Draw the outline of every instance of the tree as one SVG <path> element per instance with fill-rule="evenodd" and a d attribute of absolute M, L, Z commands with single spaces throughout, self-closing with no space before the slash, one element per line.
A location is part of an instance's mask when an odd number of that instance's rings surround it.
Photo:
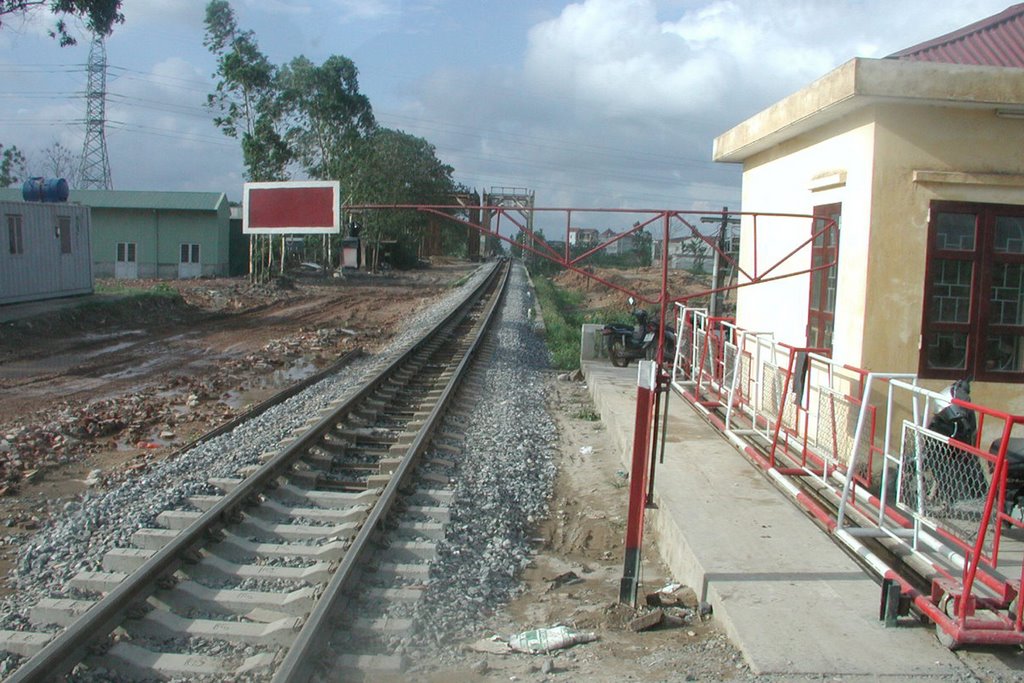
<path fill-rule="evenodd" d="M 708 257 L 710 251 L 707 243 L 701 237 L 693 236 L 683 242 L 682 247 L 683 254 L 688 253 L 692 255 L 692 264 L 690 271 L 695 274 L 700 274 L 704 273 L 704 264 Z"/>
<path fill-rule="evenodd" d="M 26 169 L 26 160 L 24 154 L 15 146 L 11 146 L 5 149 L 0 143 L 0 187 L 8 187 L 24 180 L 27 176 Z"/>
<path fill-rule="evenodd" d="M 332 55 L 319 67 L 303 56 L 297 57 L 279 71 L 281 106 L 287 117 L 286 141 L 311 177 L 323 179 L 336 178 L 342 170 L 342 159 L 351 154 L 358 141 L 373 131 L 376 125 L 369 100 L 366 96 L 359 93 L 358 71 L 351 60 L 343 56 Z"/>
<path fill-rule="evenodd" d="M 642 229 L 633 234 L 633 249 L 635 253 L 637 261 L 637 265 L 641 267 L 647 267 L 651 265 L 652 261 L 652 249 L 653 239 L 651 233 L 646 230 Z M 634 222 L 634 228 L 638 224 Z"/>
<path fill-rule="evenodd" d="M 64 178 L 72 188 L 79 186 L 80 155 L 74 153 L 60 142 L 55 140 L 52 144 L 41 151 L 43 159 L 40 165 L 40 171 L 39 175 L 57 178 Z"/>
<path fill-rule="evenodd" d="M 121 11 L 122 0 L 0 0 L 0 27 L 9 15 L 26 15 L 47 6 L 51 13 L 60 17 L 53 28 L 49 33 L 51 37 L 59 39 L 59 43 L 62 47 L 76 44 L 76 39 L 68 33 L 68 28 L 64 17 L 70 16 L 79 18 L 85 21 L 87 27 L 91 32 L 102 35 L 108 35 L 112 32 L 114 24 L 124 23 L 124 17 Z"/>
<path fill-rule="evenodd" d="M 343 168 L 339 178 L 348 193 L 347 204 L 438 204 L 451 195 L 455 187 L 452 177 L 454 170 L 437 158 L 435 147 L 424 139 L 399 131 L 386 128 L 377 128 L 354 146 L 351 154 L 342 160 Z M 405 263 L 415 261 L 420 233 L 425 224 L 424 218 L 413 211 L 379 212 L 364 224 L 362 236 L 373 248 L 371 267 L 376 269 L 381 240 L 397 240 L 398 257 Z"/>
<path fill-rule="evenodd" d="M 213 122 L 228 136 L 241 140 L 246 178 L 251 181 L 283 180 L 287 177 L 286 167 L 293 157 L 281 131 L 283 112 L 278 98 L 277 70 L 259 49 L 253 31 L 240 31 L 231 4 L 225 0 L 211 0 L 206 9 L 204 45 L 216 56 L 218 68 L 214 75 L 220 78 L 213 93 L 208 95 L 207 106 L 218 113 Z"/>

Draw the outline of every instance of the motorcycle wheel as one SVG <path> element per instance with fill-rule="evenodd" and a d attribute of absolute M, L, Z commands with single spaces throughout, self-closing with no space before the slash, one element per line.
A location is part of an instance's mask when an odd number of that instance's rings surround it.
<path fill-rule="evenodd" d="M 627 367 L 629 363 L 629 357 L 626 355 L 624 346 L 621 341 L 615 341 L 611 346 L 609 354 L 614 367 Z"/>

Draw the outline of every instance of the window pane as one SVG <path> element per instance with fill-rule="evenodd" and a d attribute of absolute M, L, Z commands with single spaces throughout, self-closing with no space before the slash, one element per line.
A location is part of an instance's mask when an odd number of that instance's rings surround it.
<path fill-rule="evenodd" d="M 936 224 L 936 244 L 938 249 L 942 250 L 965 251 L 973 251 L 975 247 L 975 236 L 976 216 L 971 214 L 939 213 L 937 217 Z"/>
<path fill-rule="evenodd" d="M 136 243 L 127 243 L 127 262 L 136 262 Z"/>
<path fill-rule="evenodd" d="M 990 299 L 990 324 L 1005 325 L 1024 325 L 1024 265 L 994 262 L 992 266 L 992 287 Z"/>
<path fill-rule="evenodd" d="M 126 243 L 117 243 L 117 253 L 116 258 L 117 262 L 125 262 L 126 258 L 125 257 L 125 251 Z"/>
<path fill-rule="evenodd" d="M 185 244 L 180 244 L 180 263 L 189 263 L 189 245 Z"/>
<path fill-rule="evenodd" d="M 933 332 L 927 340 L 928 358 L 928 366 L 933 369 L 962 369 L 966 368 L 967 344 L 967 334 L 958 332 Z"/>
<path fill-rule="evenodd" d="M 996 221 L 994 247 L 995 252 L 1001 253 L 1024 254 L 1024 217 L 997 216 Z"/>
<path fill-rule="evenodd" d="M 24 250 L 22 230 L 22 219 L 21 215 L 13 214 L 15 215 L 7 215 L 8 238 L 10 254 L 22 254 Z"/>
<path fill-rule="evenodd" d="M 191 263 L 199 263 L 199 254 L 200 244 L 192 244 L 191 247 Z"/>
<path fill-rule="evenodd" d="M 942 322 L 965 323 L 969 322 L 971 280 L 973 265 L 970 261 L 943 260 L 936 261 L 933 267 L 933 279 L 931 287 L 931 322 Z"/>
<path fill-rule="evenodd" d="M 58 231 L 62 254 L 68 254 L 72 253 L 71 231 L 70 218 L 68 217 L 58 217 Z"/>
<path fill-rule="evenodd" d="M 987 340 L 986 359 L 986 370 L 996 372 L 1013 372 L 1020 373 L 1024 368 L 1024 335 L 990 335 Z"/>

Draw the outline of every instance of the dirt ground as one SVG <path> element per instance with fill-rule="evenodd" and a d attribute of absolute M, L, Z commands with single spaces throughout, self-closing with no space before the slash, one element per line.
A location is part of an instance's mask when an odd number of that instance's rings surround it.
<path fill-rule="evenodd" d="M 87 487 L 137 473 L 191 440 L 354 347 L 377 348 L 394 336 L 404 318 L 471 271 L 472 264 L 448 264 L 410 273 L 296 281 L 289 286 L 252 287 L 238 279 L 131 283 L 140 287 L 170 286 L 179 291 L 185 303 L 138 310 L 129 303 L 90 310 L 88 315 L 60 312 L 0 325 L 0 576 L 6 576 L 16 557 L 18 543 Z M 639 613 L 618 604 L 627 491 L 626 480 L 582 382 L 556 381 L 549 405 L 559 424 L 561 463 L 551 517 L 537 530 L 537 556 L 523 577 L 525 590 L 513 603 L 498 610 L 476 643 L 464 643 L 465 658 L 458 662 L 418 662 L 411 675 L 433 681 L 522 680 L 720 680 L 749 677 L 740 657 L 686 586 L 663 596 L 662 626 L 638 632 L 629 627 Z M 504 636 L 563 623 L 597 639 L 543 655 L 494 654 L 492 635 Z M 641 595 L 672 583 L 656 561 L 646 559 Z M 613 291 L 602 295 L 611 303 L 622 297 Z"/>
<path fill-rule="evenodd" d="M 701 604 L 691 588 L 674 583 L 648 543 L 639 595 L 644 597 L 638 610 L 618 603 L 627 498 L 627 476 L 596 413 L 584 383 L 561 376 L 547 402 L 559 428 L 559 472 L 550 515 L 536 533 L 537 552 L 523 576 L 524 592 L 492 617 L 476 641 L 463 643 L 464 660 L 457 665 L 422 662 L 406 675 L 437 683 L 469 683 L 477 681 L 592 681 L 598 683 L 626 681 L 714 681 L 752 678 L 740 654 L 720 631 L 707 604 Z M 517 633 L 564 624 L 577 632 L 593 636 L 597 639 L 541 655 L 503 651 L 503 642 Z M 639 618 L 655 614 L 660 608 L 663 623 L 648 630 L 634 630 Z M 657 594 L 661 607 L 646 607 L 646 595 Z"/>
<path fill-rule="evenodd" d="M 86 298 L 78 308 L 52 308 L 51 312 L 0 324 L 0 595 L 21 538 L 30 535 L 51 514 L 88 487 L 141 470 L 265 398 L 358 347 L 372 352 L 392 338 L 406 318 L 473 270 L 473 264 L 454 263 L 384 276 L 357 274 L 338 279 L 310 276 L 253 288 L 244 278 L 130 282 L 131 289 L 173 288 L 181 294 L 180 302 L 167 297 L 130 298 L 98 306 Z M 120 283 L 100 281 L 106 290 Z"/>
<path fill-rule="evenodd" d="M 629 294 L 616 290 L 576 272 L 564 271 L 557 274 L 553 279 L 558 286 L 577 291 L 585 296 L 581 306 L 588 310 L 628 310 L 627 301 Z M 588 270 L 596 277 L 606 282 L 638 294 L 646 299 L 653 301 L 659 299 L 662 283 L 662 275 L 659 267 L 636 268 L 628 270 L 592 267 Z M 698 276 L 682 270 L 670 270 L 667 284 L 670 299 L 703 293 L 709 290 L 711 279 L 709 275 Z M 694 299 L 693 304 L 706 305 L 706 297 Z"/>

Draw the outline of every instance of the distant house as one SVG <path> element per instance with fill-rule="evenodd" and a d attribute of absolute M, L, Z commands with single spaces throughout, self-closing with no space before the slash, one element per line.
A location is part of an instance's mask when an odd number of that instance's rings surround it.
<path fill-rule="evenodd" d="M 955 377 L 975 376 L 974 399 L 1019 415 L 1024 409 L 1024 215 L 1024 5 L 1016 5 L 993 17 L 881 59 L 855 58 L 719 136 L 714 143 L 715 161 L 743 164 L 742 205 L 763 212 L 821 215 L 842 223 L 838 244 L 815 244 L 800 251 L 793 273 L 825 254 L 837 267 L 738 290 L 737 325 L 748 330 L 774 330 L 777 338 L 792 345 L 829 348 L 835 360 L 874 371 L 911 372 L 939 387 Z M 751 222 L 744 220 L 740 261 L 748 267 L 755 257 L 767 262 L 782 256 L 790 245 L 762 243 L 754 257 Z M 813 223 L 807 220 L 805 236 L 810 237 Z"/>
<path fill-rule="evenodd" d="M 611 255 L 622 255 L 632 253 L 636 247 L 636 233 L 633 233 L 619 239 L 605 248 L 604 253 Z M 603 244 L 620 237 L 622 234 L 610 229 L 606 229 L 598 236 L 598 243 Z"/>
<path fill-rule="evenodd" d="M 204 276 L 226 276 L 229 271 L 229 206 L 225 193 L 97 190 L 73 190 L 68 201 L 90 207 L 92 219 L 91 248 L 94 276 L 99 277 L 138 278 L 188 278 Z M 0 200 L 20 198 L 20 189 L 7 188 L 0 191 Z"/>
<path fill-rule="evenodd" d="M 598 229 L 570 227 L 569 232 L 569 244 L 575 247 L 588 248 L 598 245 L 599 233 Z"/>

